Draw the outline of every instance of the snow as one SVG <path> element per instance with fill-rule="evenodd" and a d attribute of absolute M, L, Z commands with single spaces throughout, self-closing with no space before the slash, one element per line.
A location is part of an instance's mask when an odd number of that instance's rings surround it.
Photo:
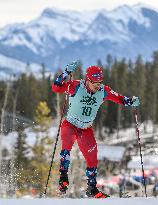
<path fill-rule="evenodd" d="M 143 163 L 144 169 L 151 169 L 158 168 L 158 159 L 157 155 L 147 155 L 143 156 Z M 141 166 L 140 156 L 133 156 L 131 160 L 130 160 L 128 164 L 128 168 L 135 169 L 139 169 Z"/>
<path fill-rule="evenodd" d="M 32 27 L 27 27 L 25 30 L 32 39 L 32 40 L 34 43 L 43 47 L 43 42 L 44 44 L 43 40 L 46 36 L 47 31 L 46 27 L 42 26 L 44 27 L 40 27 L 38 24 Z"/>
<path fill-rule="evenodd" d="M 16 73 L 24 71 L 26 67 L 26 66 L 27 65 L 22 62 L 15 59 L 10 58 L 1 54 L 0 55 L 0 67 L 3 68 L 3 67 L 6 68 L 6 67 L 11 69 L 15 71 L 16 71 Z"/>
<path fill-rule="evenodd" d="M 158 6 L 157 8 L 153 6 L 149 5 L 151 4 L 143 3 L 140 3 L 136 4 L 132 7 L 140 9 L 144 8 L 153 10 L 154 11 L 158 12 Z"/>
<path fill-rule="evenodd" d="M 64 38 L 72 42 L 78 40 L 81 34 L 87 27 L 88 26 L 86 22 L 82 22 L 82 20 L 78 17 L 72 16 L 75 18 L 69 18 L 69 16 L 65 16 L 65 18 L 62 17 L 64 16 L 58 16 L 57 19 L 52 19 L 44 17 L 42 18 L 40 23 L 44 25 L 44 24 L 48 26 L 49 26 L 49 31 L 52 31 L 52 33 L 56 40 L 59 42 Z"/>
<path fill-rule="evenodd" d="M 10 132 L 12 133 L 7 134 L 9 135 L 3 136 L 2 141 L 2 147 L 8 149 L 6 150 L 12 151 L 13 146 L 14 147 L 18 134 L 17 132 Z"/>
<path fill-rule="evenodd" d="M 44 39 L 44 31 L 46 30 L 60 43 L 64 39 L 68 40 L 72 42 L 76 41 L 83 37 L 86 34 L 91 40 L 95 39 L 99 41 L 107 39 L 111 40 L 115 42 L 121 42 L 125 40 L 129 40 L 132 36 L 128 29 L 128 23 L 131 19 L 136 21 L 139 24 L 145 25 L 147 28 L 150 24 L 148 19 L 144 17 L 141 11 L 140 7 L 130 7 L 125 5 L 111 11 L 108 11 L 104 9 L 100 10 L 88 11 L 81 11 L 83 12 L 68 10 L 62 10 L 54 8 L 48 8 L 44 10 L 42 14 L 39 18 L 35 20 L 30 22 L 24 30 L 27 30 L 29 35 L 33 37 L 31 41 L 35 42 L 39 40 L 36 40 L 41 38 L 41 32 Z M 99 15 L 105 17 L 101 21 L 97 21 L 97 28 L 91 25 L 95 24 L 95 19 L 98 19 Z M 38 32 L 34 32 L 37 28 Z M 45 32 L 46 36 L 48 32 Z M 110 23 L 110 27 L 108 26 Z M 42 42 L 37 42 L 40 43 Z"/>
<path fill-rule="evenodd" d="M 105 139 L 105 143 L 108 144 L 117 144 L 125 142 L 129 142 L 137 139 L 136 131 L 134 126 L 132 128 L 122 129 L 121 129 L 117 132 L 115 132 L 108 137 L 110 138 Z M 153 123 L 150 121 L 145 121 L 139 125 L 140 136 L 141 140 L 144 140 L 148 138 L 153 139 L 153 137 L 156 139 L 158 138 L 158 128 L 157 126 L 153 126 Z M 153 134 L 153 130 L 155 130 L 154 133 L 155 131 L 154 137 Z M 103 130 L 103 136 L 104 134 L 104 128 Z"/>
<path fill-rule="evenodd" d="M 4 27 L 0 29 L 0 40 L 4 40 L 6 37 L 7 35 L 9 37 L 13 32 L 17 31 L 17 30 L 22 28 L 22 26 L 26 25 L 22 23 L 16 23 L 14 24 L 8 24 Z"/>
<path fill-rule="evenodd" d="M 8 57 L 4 55 L 0 54 L 0 76 L 1 76 L 0 78 L 3 79 L 7 77 L 7 73 L 10 74 L 17 74 L 25 72 L 26 73 L 27 71 L 27 73 L 31 72 L 35 73 L 37 73 L 35 72 L 40 73 L 41 69 L 42 69 L 41 65 L 35 63 L 31 63 L 28 65 L 26 65 L 28 64 L 23 62 L 10 57 Z M 46 70 L 49 70 L 47 67 Z M 35 75 L 38 76 L 38 74 Z"/>
<path fill-rule="evenodd" d="M 12 149 L 14 146 L 18 136 L 18 133 L 16 132 L 10 132 L 8 135 L 4 136 L 3 135 L 2 142 L 2 147 L 7 149 L 8 151 L 12 151 Z M 41 139 L 44 135 L 45 137 L 45 133 L 40 132 L 36 133 L 30 128 L 26 128 L 24 133 L 25 133 L 27 137 L 26 140 L 27 144 L 31 146 L 33 146 L 36 140 L 36 136 L 38 135 Z M 48 135 L 52 137 L 50 138 L 55 138 L 57 133 L 57 129 L 59 128 L 55 127 L 51 127 L 48 131 Z"/>
<path fill-rule="evenodd" d="M 94 19 L 98 12 L 99 11 L 89 11 L 85 13 L 83 12 L 55 9 L 57 8 L 48 8 L 44 10 L 42 14 L 39 18 L 35 20 L 30 22 L 27 26 L 26 31 L 27 29 L 27 32 L 29 27 L 29 32 L 28 32 L 33 38 L 33 42 L 36 42 L 38 37 L 40 36 L 36 35 L 34 30 L 38 29 L 39 30 L 41 29 L 42 31 L 38 31 L 39 34 L 42 33 L 44 38 L 44 32 L 46 37 L 47 33 L 51 33 L 52 37 L 54 37 L 60 43 L 62 39 L 66 39 L 72 42 L 78 40 L 80 37 L 81 33 L 83 33 L 87 28 L 90 22 Z M 29 26 L 30 27 L 32 28 L 30 30 Z"/>
<path fill-rule="evenodd" d="M 80 11 L 70 10 L 61 10 L 53 7 L 51 8 L 45 9 L 42 14 L 41 17 L 46 16 L 48 17 L 46 18 L 52 18 L 51 15 L 52 14 L 54 14 L 53 17 L 56 15 L 59 18 L 67 16 L 69 18 L 73 20 L 80 19 L 81 21 L 82 22 L 89 23 L 93 20 L 100 10 L 85 11 L 87 10 L 82 11 L 78 12 Z M 45 14 L 50 13 L 47 15 Z M 76 23 L 78 22 L 73 22 Z"/>
<path fill-rule="evenodd" d="M 140 26 L 143 32 L 144 27 L 148 28 L 152 23 L 148 18 L 143 15 L 143 10 L 144 6 L 140 4 L 133 6 L 129 6 L 125 5 L 117 8 L 111 11 L 108 11 L 104 9 L 91 11 L 84 11 L 62 10 L 54 8 L 47 8 L 42 12 L 41 16 L 25 24 L 17 24 L 9 25 L 1 29 L 0 30 L 0 44 L 3 45 L 2 49 L 7 48 L 7 50 L 11 49 L 15 50 L 27 48 L 26 51 L 27 56 L 32 59 L 33 52 L 35 56 L 39 56 L 39 60 L 42 56 L 42 60 L 46 62 L 47 60 L 47 56 L 51 55 L 54 60 L 54 66 L 59 66 L 59 61 L 54 59 L 60 58 L 60 52 L 67 47 L 72 46 L 74 42 L 81 42 L 85 45 L 92 44 L 93 40 L 96 43 L 103 41 L 108 42 L 109 45 L 113 45 L 115 43 L 121 48 L 129 42 L 130 43 L 137 35 L 134 30 L 129 27 L 129 22 L 137 22 Z M 27 59 L 23 53 L 22 56 L 24 55 L 24 59 Z M 80 43 L 78 44 L 80 48 Z M 14 52 L 12 55 L 14 56 Z M 135 57 L 135 51 L 134 54 Z"/>
<path fill-rule="evenodd" d="M 157 205 L 158 203 L 158 199 L 154 198 L 126 198 L 122 199 L 118 198 L 98 199 L 64 199 L 66 198 L 60 199 L 56 199 L 52 198 L 52 199 L 14 199 L 1 199 L 0 201 L 0 205 L 22 205 L 20 204 L 27 205 L 44 205 L 42 204 L 50 205 L 54 205 L 52 204 L 59 205 L 82 205 L 104 205 L 119 205 L 117 204 L 124 205 L 146 205 Z"/>
<path fill-rule="evenodd" d="M 33 129 L 27 128 L 26 130 L 25 128 L 25 133 L 27 136 L 27 143 L 30 145 L 34 145 L 35 141 L 36 141 L 36 137 L 37 135 L 41 138 L 47 134 L 40 132 L 37 133 L 32 130 Z M 51 127 L 48 131 L 48 136 L 51 136 L 51 138 L 55 138 L 57 133 L 58 128 L 56 127 Z"/>
<path fill-rule="evenodd" d="M 98 144 L 98 158 L 99 160 L 103 160 L 104 158 L 109 160 L 112 161 L 120 161 L 123 157 L 125 151 L 125 147 L 119 146 L 109 146 L 111 145 L 107 146 L 109 145 Z"/>
<path fill-rule="evenodd" d="M 113 10 L 108 13 L 108 16 L 113 19 L 118 21 L 119 19 L 123 21 L 125 25 L 127 25 L 131 19 L 135 21 L 139 24 L 141 24 L 145 26 L 145 27 L 149 27 L 150 25 L 149 19 L 144 17 L 140 9 L 140 7 L 133 7 L 125 5 L 123 6 L 121 6 Z"/>
<path fill-rule="evenodd" d="M 6 39 L 4 38 L 3 44 L 12 46 L 19 45 L 23 44 L 33 51 L 34 53 L 38 53 L 37 45 L 43 45 L 42 39 L 44 39 L 48 36 L 50 36 L 60 43 L 65 39 L 71 42 L 77 41 L 81 38 L 86 34 L 87 34 L 91 40 L 95 39 L 99 41 L 102 40 L 107 39 L 119 42 L 125 40 L 129 40 L 129 36 L 133 35 L 129 33 L 127 24 L 131 18 L 137 21 L 141 24 L 145 23 L 145 25 L 148 25 L 148 20 L 144 18 L 139 9 L 130 8 L 124 6 L 119 8 L 112 11 L 108 11 L 104 9 L 100 10 L 88 11 L 82 11 L 62 10 L 54 8 L 49 8 L 45 9 L 40 17 L 24 25 L 18 25 L 18 31 L 22 30 L 22 31 L 27 33 L 32 38 L 30 43 L 24 39 L 24 36 L 19 33 L 17 34 L 16 32 L 8 38 Z M 104 17 L 101 21 L 95 22 L 98 26 L 96 29 L 92 26 L 100 15 Z M 4 36 L 5 37 L 4 33 L 7 34 L 8 28 L 4 28 L 4 31 L 0 32 L 0 36 Z M 12 30 L 15 30 L 14 26 L 12 26 Z M 109 24 L 112 24 L 110 29 Z M 125 25 L 122 24 L 123 21 Z M 104 24 L 101 26 L 102 22 Z M 124 28 L 126 24 L 126 29 Z"/>
<path fill-rule="evenodd" d="M 13 47 L 15 46 L 19 46 L 20 45 L 25 46 L 31 50 L 36 54 L 38 54 L 38 52 L 35 46 L 36 45 L 32 43 L 27 40 L 26 39 L 24 35 L 22 34 L 24 33 L 21 33 L 17 35 L 15 34 L 3 42 L 2 41 L 2 45 L 9 45 Z"/>

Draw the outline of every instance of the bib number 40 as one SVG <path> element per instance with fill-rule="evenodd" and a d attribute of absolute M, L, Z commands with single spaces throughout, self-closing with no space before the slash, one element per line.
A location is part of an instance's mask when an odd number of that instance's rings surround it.
<path fill-rule="evenodd" d="M 87 106 L 83 107 L 82 106 L 83 110 L 82 115 L 86 116 L 90 116 L 92 111 L 92 108 L 90 107 L 85 107 Z"/>

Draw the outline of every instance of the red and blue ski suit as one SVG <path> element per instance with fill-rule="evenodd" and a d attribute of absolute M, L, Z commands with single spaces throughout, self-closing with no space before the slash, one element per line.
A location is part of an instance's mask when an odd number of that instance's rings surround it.
<path fill-rule="evenodd" d="M 97 167 L 98 160 L 97 159 L 97 144 L 95 139 L 93 130 L 92 126 L 83 129 L 74 125 L 66 119 L 63 120 L 61 127 L 61 135 L 62 147 L 61 160 L 66 161 L 66 157 L 68 163 L 66 163 L 67 165 L 63 164 L 63 166 L 61 165 L 60 169 L 67 169 L 69 164 L 69 160 L 70 152 L 75 141 L 76 140 L 78 144 L 79 148 L 83 155 L 86 161 L 87 166 L 88 168 L 92 168 Z M 78 88 L 80 85 L 80 80 L 73 80 L 70 82 L 64 82 L 67 76 L 65 77 L 64 78 L 62 73 L 56 80 L 54 84 L 52 84 L 52 91 L 58 93 L 68 93 L 69 96 L 75 96 L 76 92 L 78 92 Z M 103 101 L 109 100 L 114 102 L 115 103 L 121 104 L 125 105 L 125 100 L 124 102 L 125 96 L 120 95 L 112 90 L 109 86 L 103 85 L 104 86 L 104 90 L 105 96 L 103 99 Z M 86 86 L 85 89 L 87 89 Z M 78 106 L 77 103 L 76 106 Z"/>

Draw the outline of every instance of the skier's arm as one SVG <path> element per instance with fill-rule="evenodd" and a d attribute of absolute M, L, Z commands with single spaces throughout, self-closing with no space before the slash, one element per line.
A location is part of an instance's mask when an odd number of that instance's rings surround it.
<path fill-rule="evenodd" d="M 67 93 L 70 95 L 74 95 L 77 89 L 77 87 L 80 83 L 81 82 L 77 80 L 73 80 L 70 82 L 71 81 L 65 82 L 61 81 L 61 82 L 60 84 L 58 78 L 61 78 L 62 73 L 55 81 L 53 85 L 52 83 L 52 91 L 56 93 L 62 93 L 66 92 Z"/>
<path fill-rule="evenodd" d="M 121 95 L 113 91 L 110 87 L 106 86 L 104 86 L 104 92 L 105 94 L 104 101 L 107 100 L 113 101 L 114 102 L 118 104 L 121 104 L 125 106 L 135 106 L 133 107 L 139 106 L 140 102 L 139 103 L 139 98 L 134 96 L 131 98 Z"/>
<path fill-rule="evenodd" d="M 108 86 L 104 86 L 104 101 L 109 100 L 115 103 L 120 104 L 124 104 L 123 100 L 124 98 L 125 97 L 115 92 Z"/>
<path fill-rule="evenodd" d="M 63 82 L 67 79 L 68 75 L 68 74 L 65 70 L 62 74 L 57 77 L 54 83 L 53 85 L 52 83 L 52 91 L 58 93 L 63 93 L 67 91 L 68 91 L 68 87 L 70 84 L 70 82 Z"/>
<path fill-rule="evenodd" d="M 73 95 L 74 94 L 76 89 L 76 85 L 80 84 L 79 83 L 79 81 L 64 82 L 68 77 L 71 72 L 72 72 L 79 66 L 79 62 L 77 61 L 73 62 L 72 63 L 67 65 L 65 70 L 62 74 L 57 77 L 54 83 L 53 85 L 52 83 L 52 91 L 58 93 L 60 93 L 69 92 L 67 93 Z"/>

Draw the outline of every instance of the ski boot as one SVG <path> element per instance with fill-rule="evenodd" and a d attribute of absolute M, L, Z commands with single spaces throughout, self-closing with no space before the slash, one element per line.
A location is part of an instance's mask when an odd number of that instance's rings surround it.
<path fill-rule="evenodd" d="M 66 192 L 68 188 L 69 184 L 68 175 L 67 173 L 61 173 L 60 176 L 58 190 L 59 190 L 59 194 L 66 194 Z"/>
<path fill-rule="evenodd" d="M 68 177 L 68 170 L 70 162 L 70 151 L 63 149 L 65 150 L 61 150 L 60 157 L 60 170 L 59 168 L 60 176 L 58 189 L 61 194 L 65 194 L 67 189 L 68 189 L 69 182 Z"/>
<path fill-rule="evenodd" d="M 110 197 L 109 195 L 105 194 L 98 190 L 97 186 L 96 188 L 97 183 L 96 179 L 97 173 L 97 169 L 96 167 L 90 168 L 87 167 L 86 169 L 87 183 L 88 187 L 86 191 L 86 195 L 89 197 L 98 198 L 106 198 Z"/>
<path fill-rule="evenodd" d="M 86 191 L 86 195 L 89 197 L 96 198 L 109 198 L 110 196 L 106 194 L 102 193 L 104 192 L 99 191 L 97 187 L 96 186 L 92 186 L 88 185 L 88 187 Z"/>

